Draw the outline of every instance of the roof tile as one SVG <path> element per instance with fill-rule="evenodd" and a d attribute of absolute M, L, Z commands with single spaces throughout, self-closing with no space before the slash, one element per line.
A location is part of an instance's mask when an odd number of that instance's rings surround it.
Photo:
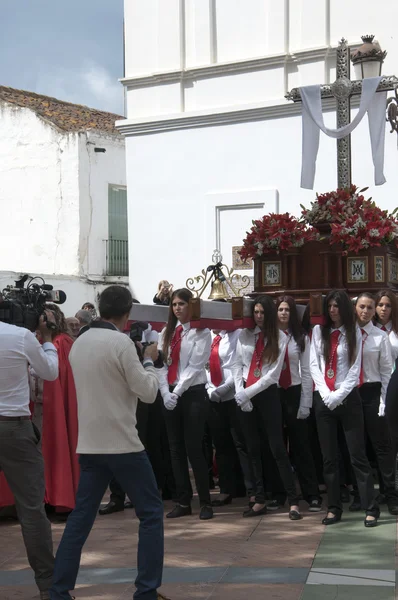
<path fill-rule="evenodd" d="M 115 127 L 115 121 L 125 118 L 119 115 L 94 109 L 83 105 L 74 104 L 32 92 L 16 89 L 4 86 L 0 86 L 0 99 L 15 106 L 26 107 L 32 110 L 38 115 L 48 120 L 61 130 L 68 132 L 77 132 L 92 129 L 114 134 L 119 134 Z"/>

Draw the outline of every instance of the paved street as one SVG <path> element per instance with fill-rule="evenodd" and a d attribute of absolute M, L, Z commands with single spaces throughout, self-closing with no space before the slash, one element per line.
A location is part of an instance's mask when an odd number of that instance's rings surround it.
<path fill-rule="evenodd" d="M 320 523 L 323 514 L 303 512 L 305 518 L 297 523 L 289 521 L 286 512 L 278 511 L 258 519 L 243 519 L 241 515 L 244 501 L 240 500 L 227 507 L 217 510 L 216 518 L 208 522 L 200 522 L 196 505 L 192 516 L 173 521 L 165 520 L 165 560 L 164 583 L 161 591 L 173 600 L 304 600 L 395 600 L 396 546 L 396 519 L 385 512 L 378 528 L 364 529 L 362 514 L 351 514 L 346 510 L 342 522 L 326 530 Z M 126 510 L 122 513 L 98 518 L 84 550 L 80 575 L 76 591 L 77 599 L 125 600 L 133 598 L 138 523 L 133 510 Z M 3 521 L 0 525 L 1 544 L 0 551 L 0 600 L 28 600 L 38 595 L 25 556 L 18 523 Z M 54 542 L 58 544 L 64 525 L 60 523 L 53 523 Z M 165 509 L 169 510 L 172 504 L 166 503 Z"/>

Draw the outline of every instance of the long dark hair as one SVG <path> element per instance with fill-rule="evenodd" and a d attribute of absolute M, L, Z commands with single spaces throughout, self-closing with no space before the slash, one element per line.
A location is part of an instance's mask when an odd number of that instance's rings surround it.
<path fill-rule="evenodd" d="M 349 297 L 344 291 L 338 290 L 333 290 L 327 294 L 324 304 L 323 310 L 325 321 L 325 325 L 321 327 L 325 362 L 328 363 L 330 358 L 330 330 L 333 325 L 333 323 L 330 317 L 328 308 L 331 301 L 335 301 L 339 309 L 341 324 L 345 327 L 349 353 L 349 360 L 351 365 L 354 363 L 356 354 L 356 322 L 352 303 Z"/>
<path fill-rule="evenodd" d="M 390 318 L 392 325 L 392 329 L 394 333 L 398 334 L 398 303 L 396 295 L 390 290 L 381 290 L 376 294 L 375 298 L 375 306 L 376 308 L 382 297 L 385 296 L 389 298 L 391 305 L 391 318 Z M 380 322 L 376 311 L 374 318 L 376 322 Z"/>
<path fill-rule="evenodd" d="M 263 295 L 255 298 L 252 308 L 254 318 L 254 310 L 256 305 L 259 304 L 263 307 L 264 313 L 264 319 L 262 331 L 263 331 L 265 342 L 265 346 L 263 356 L 263 362 L 266 362 L 270 364 L 274 363 L 278 359 L 279 351 L 279 332 L 276 307 L 274 302 L 269 296 Z"/>
<path fill-rule="evenodd" d="M 291 332 L 293 338 L 300 349 L 301 352 L 303 352 L 305 348 L 305 331 L 299 320 L 296 304 L 292 296 L 281 296 L 276 299 L 275 305 L 276 304 L 277 311 L 280 305 L 283 301 L 289 305 L 290 313 L 289 321 L 288 326 Z"/>
<path fill-rule="evenodd" d="M 172 339 L 177 322 L 177 318 L 174 314 L 172 305 L 175 298 L 178 297 L 182 300 L 188 303 L 193 296 L 192 292 L 186 288 L 182 288 L 174 291 L 171 296 L 169 308 L 168 322 L 167 323 L 165 333 L 163 339 L 162 351 L 166 360 L 168 353 L 168 349 Z"/>

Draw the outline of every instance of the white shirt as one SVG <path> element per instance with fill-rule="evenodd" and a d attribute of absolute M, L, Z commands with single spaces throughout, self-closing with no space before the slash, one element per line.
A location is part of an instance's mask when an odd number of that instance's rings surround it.
<path fill-rule="evenodd" d="M 385 326 L 388 336 L 391 348 L 393 362 L 394 364 L 398 357 L 398 336 L 392 329 L 392 323 L 390 320 Z M 380 323 L 378 321 L 375 325 L 381 329 L 384 326 Z"/>
<path fill-rule="evenodd" d="M 221 340 L 218 346 L 218 351 L 222 375 L 223 378 L 220 386 L 216 387 L 211 381 L 210 369 L 207 370 L 208 388 L 209 395 L 216 390 L 222 401 L 233 400 L 235 393 L 235 388 L 232 368 L 235 358 L 236 345 L 241 331 L 240 329 L 231 332 L 221 331 L 219 333 Z M 212 343 L 217 335 L 212 333 Z"/>
<path fill-rule="evenodd" d="M 316 325 L 313 330 L 310 355 L 310 367 L 311 375 L 317 389 L 323 400 L 327 397 L 336 401 L 341 404 L 344 400 L 358 384 L 360 375 L 361 363 L 362 335 L 358 327 L 356 329 L 356 355 L 354 363 L 350 367 L 348 343 L 346 339 L 345 326 L 339 327 L 340 337 L 337 352 L 337 367 L 335 387 L 335 391 L 331 391 L 327 385 L 325 379 L 325 362 L 323 350 L 323 342 L 321 332 L 321 326 Z"/>
<path fill-rule="evenodd" d="M 30 394 L 28 370 L 28 363 L 32 366 L 37 375 L 45 380 L 52 381 L 58 378 L 58 357 L 56 348 L 52 343 L 48 342 L 41 345 L 33 334 L 28 329 L 0 322 L 0 416 L 30 416 L 29 408 Z"/>
<path fill-rule="evenodd" d="M 209 360 L 211 345 L 211 334 L 209 329 L 191 329 L 189 322 L 182 325 L 183 329 L 180 347 L 180 354 L 177 375 L 177 379 L 175 383 L 174 394 L 180 396 L 192 386 L 207 383 L 207 378 L 205 366 Z M 163 399 L 169 391 L 169 385 L 167 377 L 168 371 L 168 367 L 166 363 L 162 368 L 158 370 L 159 386 Z M 165 327 L 160 334 L 158 344 L 159 351 L 162 349 Z M 181 324 L 178 322 L 176 327 Z"/>
<path fill-rule="evenodd" d="M 366 332 L 363 336 L 363 383 L 381 382 L 382 386 L 381 393 L 381 402 L 385 405 L 386 392 L 391 375 L 393 364 L 390 345 L 387 333 L 374 325 L 371 321 L 365 326 L 360 328 Z"/>
<path fill-rule="evenodd" d="M 288 353 L 291 378 L 291 386 L 301 385 L 301 392 L 300 407 L 312 408 L 313 392 L 313 383 L 310 371 L 310 341 L 308 336 L 305 336 L 304 341 L 304 351 L 301 352 L 300 348 L 292 336 L 284 333 L 288 342 Z"/>
<path fill-rule="evenodd" d="M 75 383 L 78 409 L 78 443 L 76 452 L 82 454 L 124 454 L 132 452 L 140 452 L 144 450 L 136 428 L 136 413 L 138 398 L 143 402 L 149 404 L 155 401 L 158 390 L 158 381 L 156 370 L 151 362 L 145 367 L 140 363 L 135 346 L 131 339 L 108 322 L 108 327 L 91 327 L 74 342 L 69 355 Z"/>
<path fill-rule="evenodd" d="M 254 330 L 250 329 L 243 329 L 238 339 L 235 356 L 233 371 L 236 393 L 244 389 L 244 382 L 247 380 L 254 351 L 261 330 L 257 325 Z M 279 331 L 279 352 L 277 360 L 271 364 L 263 362 L 261 366 L 261 376 L 255 384 L 245 388 L 246 394 L 250 399 L 274 384 L 278 383 L 284 360 L 287 338 L 285 334 Z"/>

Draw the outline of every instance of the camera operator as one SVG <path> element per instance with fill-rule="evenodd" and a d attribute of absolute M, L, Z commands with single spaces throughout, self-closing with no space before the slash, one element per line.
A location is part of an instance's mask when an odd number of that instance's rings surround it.
<path fill-rule="evenodd" d="M 16 509 L 21 526 L 28 559 L 35 574 L 35 580 L 40 592 L 41 600 L 50 599 L 49 590 L 52 580 L 54 561 L 52 547 L 51 527 L 45 512 L 44 500 L 45 486 L 43 457 L 38 445 L 40 438 L 40 433 L 31 421 L 29 403 L 28 363 L 40 378 L 53 382 L 58 376 L 58 359 L 57 352 L 51 341 L 51 332 L 46 323 L 54 323 L 54 317 L 50 311 L 46 311 L 40 318 L 38 327 L 44 344 L 39 343 L 33 334 L 27 329 L 6 323 L 0 321 L 0 467 L 15 498 Z"/>
<path fill-rule="evenodd" d="M 154 364 L 158 354 L 156 345 L 149 345 L 144 351 L 143 364 L 140 363 L 134 343 L 123 333 L 132 307 L 132 298 L 128 289 L 121 286 L 110 286 L 102 292 L 99 302 L 100 320 L 92 322 L 90 329 L 75 341 L 70 353 L 70 361 L 74 376 L 77 394 L 79 426 L 77 451 L 81 469 L 75 508 L 67 520 L 66 527 L 56 555 L 53 585 L 50 592 L 51 600 L 71 600 L 70 591 L 74 589 L 78 573 L 82 548 L 91 530 L 99 507 L 110 480 L 114 476 L 131 499 L 140 522 L 138 545 L 138 574 L 136 579 L 137 597 L 153 600 L 158 599 L 157 589 L 161 584 L 163 564 L 163 507 L 150 463 L 136 430 L 136 411 L 138 396 L 144 403 L 154 403 L 158 390 L 158 380 Z"/>

